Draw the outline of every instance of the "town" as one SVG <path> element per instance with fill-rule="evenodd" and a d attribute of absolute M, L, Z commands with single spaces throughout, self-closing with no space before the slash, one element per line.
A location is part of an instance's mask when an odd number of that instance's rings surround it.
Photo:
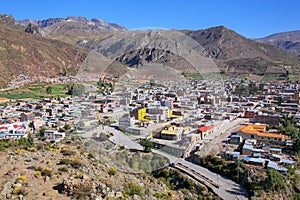
<path fill-rule="evenodd" d="M 86 91 L 78 96 L 71 96 L 14 102 L 6 98 L 1 98 L 0 118 L 0 140 L 17 140 L 30 135 L 36 140 L 55 143 L 67 137 L 86 135 L 88 131 L 94 133 L 108 130 L 104 127 L 109 127 L 134 141 L 146 139 L 152 143 L 153 148 L 171 155 L 191 162 L 197 165 L 202 165 L 202 158 L 209 155 L 214 155 L 229 161 L 239 160 L 249 167 L 258 170 L 274 169 L 284 175 L 296 164 L 293 156 L 297 148 L 300 119 L 299 105 L 300 95 L 300 84 L 295 82 L 279 81 L 266 82 L 232 78 L 225 81 L 222 87 L 219 83 L 209 84 L 205 81 L 188 80 L 184 82 L 165 81 L 153 81 L 145 82 L 136 87 L 128 86 L 127 91 L 116 91 L 109 94 L 104 93 L 100 94 L 92 90 Z M 111 139 L 114 143 L 130 148 L 130 144 L 123 140 L 116 141 Z"/>

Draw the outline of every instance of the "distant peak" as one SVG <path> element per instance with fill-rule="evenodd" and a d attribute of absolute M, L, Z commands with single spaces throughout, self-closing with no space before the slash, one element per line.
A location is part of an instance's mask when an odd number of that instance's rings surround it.
<path fill-rule="evenodd" d="M 88 21 L 86 17 L 80 16 L 69 16 L 65 19 L 68 20 L 72 20 L 76 21 L 87 22 Z"/>
<path fill-rule="evenodd" d="M 221 26 L 216 26 L 212 28 L 223 29 L 227 29 L 228 31 L 228 28 L 223 25 L 219 25 Z"/>

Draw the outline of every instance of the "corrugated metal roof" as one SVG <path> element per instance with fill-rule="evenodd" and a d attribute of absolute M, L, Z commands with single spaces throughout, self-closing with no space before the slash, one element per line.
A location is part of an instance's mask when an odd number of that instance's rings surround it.
<path fill-rule="evenodd" d="M 245 144 L 244 143 L 243 149 L 248 149 L 252 150 L 254 148 L 253 145 Z"/>
<path fill-rule="evenodd" d="M 271 155 L 275 158 L 279 158 L 279 160 L 282 156 L 283 155 L 273 154 Z"/>
<path fill-rule="evenodd" d="M 282 158 L 281 163 L 290 164 L 288 165 L 292 165 L 296 162 L 295 161 L 286 159 L 283 159 Z"/>

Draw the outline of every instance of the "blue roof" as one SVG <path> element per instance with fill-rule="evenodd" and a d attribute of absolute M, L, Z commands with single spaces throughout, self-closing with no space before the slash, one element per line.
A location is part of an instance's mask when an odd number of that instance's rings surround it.
<path fill-rule="evenodd" d="M 262 155 L 259 153 L 255 153 L 254 152 L 253 157 L 260 157 Z"/>
<path fill-rule="evenodd" d="M 292 165 L 296 162 L 291 160 L 286 159 L 282 159 L 284 160 L 281 160 L 281 163 L 290 164 L 288 165 Z"/>
<path fill-rule="evenodd" d="M 284 171 L 284 172 L 288 171 L 288 169 L 284 167 L 278 166 L 278 164 L 276 162 L 268 160 L 269 161 L 267 167 L 270 168 L 274 169 L 278 171 Z"/>
<path fill-rule="evenodd" d="M 254 152 L 258 152 L 262 153 L 266 152 L 262 149 L 259 149 L 256 148 L 252 149 Z"/>
<path fill-rule="evenodd" d="M 268 165 L 266 166 L 269 168 L 271 168 L 276 169 L 277 167 L 277 163 L 272 161 L 269 161 Z"/>
<path fill-rule="evenodd" d="M 277 166 L 276 170 L 280 171 L 284 171 L 284 172 L 288 171 L 288 169 L 284 167 Z"/>
<path fill-rule="evenodd" d="M 253 158 L 251 157 L 249 161 L 252 162 L 259 163 L 263 163 L 267 160 L 266 159 L 260 158 Z"/>
<path fill-rule="evenodd" d="M 252 162 L 259 163 L 263 163 L 268 159 L 259 158 L 255 158 L 248 156 L 247 156 L 243 158 L 243 161 L 249 162 L 247 161 Z"/>
<path fill-rule="evenodd" d="M 248 156 L 245 157 L 241 160 L 246 161 L 248 161 L 252 158 Z"/>
<path fill-rule="evenodd" d="M 283 150 L 279 148 L 271 148 L 268 150 L 273 151 L 277 151 L 281 152 Z"/>
<path fill-rule="evenodd" d="M 282 156 L 283 155 L 273 154 L 271 155 L 275 158 L 281 158 Z"/>
<path fill-rule="evenodd" d="M 253 145 L 245 144 L 244 144 L 243 148 L 246 149 L 248 149 L 252 150 L 253 149 Z"/>
<path fill-rule="evenodd" d="M 247 144 L 248 145 L 252 145 L 252 143 L 248 141 L 245 141 L 245 146 Z"/>
<path fill-rule="evenodd" d="M 231 135 L 230 138 L 241 138 L 241 136 L 237 135 Z M 249 144 L 251 144 L 250 142 Z M 245 143 L 246 145 L 246 142 Z"/>

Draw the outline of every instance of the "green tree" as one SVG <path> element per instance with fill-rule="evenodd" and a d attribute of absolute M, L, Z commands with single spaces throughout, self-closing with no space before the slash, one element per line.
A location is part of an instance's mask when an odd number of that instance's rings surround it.
<path fill-rule="evenodd" d="M 144 152 L 148 153 L 152 151 L 151 150 L 153 147 L 153 143 L 147 139 L 144 138 L 140 140 L 140 145 L 144 147 Z"/>
<path fill-rule="evenodd" d="M 298 137 L 293 143 L 293 149 L 295 154 L 300 154 L 300 138 Z"/>
<path fill-rule="evenodd" d="M 72 84 L 72 85 L 68 87 L 68 94 L 71 95 L 76 96 L 80 96 L 84 93 L 85 89 L 84 85 L 80 84 Z"/>
<path fill-rule="evenodd" d="M 239 96 L 240 96 L 245 93 L 246 89 L 244 85 L 245 84 L 240 84 L 237 86 L 236 87 L 234 91 L 234 94 L 238 95 Z"/>
<path fill-rule="evenodd" d="M 249 86 L 249 93 L 251 94 L 255 94 L 258 90 L 258 88 L 255 83 L 251 81 L 251 83 L 250 81 L 248 88 Z"/>
<path fill-rule="evenodd" d="M 68 124 L 65 124 L 63 128 L 65 130 L 70 130 L 71 128 L 72 127 Z"/>
<path fill-rule="evenodd" d="M 40 128 L 39 133 L 40 136 L 44 136 L 44 133 L 46 129 L 47 128 L 44 127 Z"/>
<path fill-rule="evenodd" d="M 153 79 L 150 80 L 150 85 L 153 86 L 155 86 L 155 80 Z"/>
<path fill-rule="evenodd" d="M 266 189 L 276 191 L 285 190 L 286 186 L 286 182 L 285 178 L 277 171 L 272 169 L 267 172 L 268 176 L 267 180 L 266 178 L 266 183 L 264 185 Z"/>
<path fill-rule="evenodd" d="M 295 117 L 291 117 L 283 116 L 280 120 L 281 126 L 278 128 L 281 133 L 289 136 L 293 139 L 297 139 L 299 136 L 299 129 L 297 127 L 297 119 L 296 121 Z"/>
<path fill-rule="evenodd" d="M 50 95 L 50 93 L 51 95 L 53 91 L 53 87 L 52 86 L 48 86 L 46 89 L 46 93 Z"/>
<path fill-rule="evenodd" d="M 35 145 L 34 144 L 34 139 L 30 133 L 27 138 L 27 142 L 29 146 Z"/>
<path fill-rule="evenodd" d="M 263 91 L 264 89 L 264 85 L 265 84 L 261 83 L 259 85 L 259 91 Z"/>

